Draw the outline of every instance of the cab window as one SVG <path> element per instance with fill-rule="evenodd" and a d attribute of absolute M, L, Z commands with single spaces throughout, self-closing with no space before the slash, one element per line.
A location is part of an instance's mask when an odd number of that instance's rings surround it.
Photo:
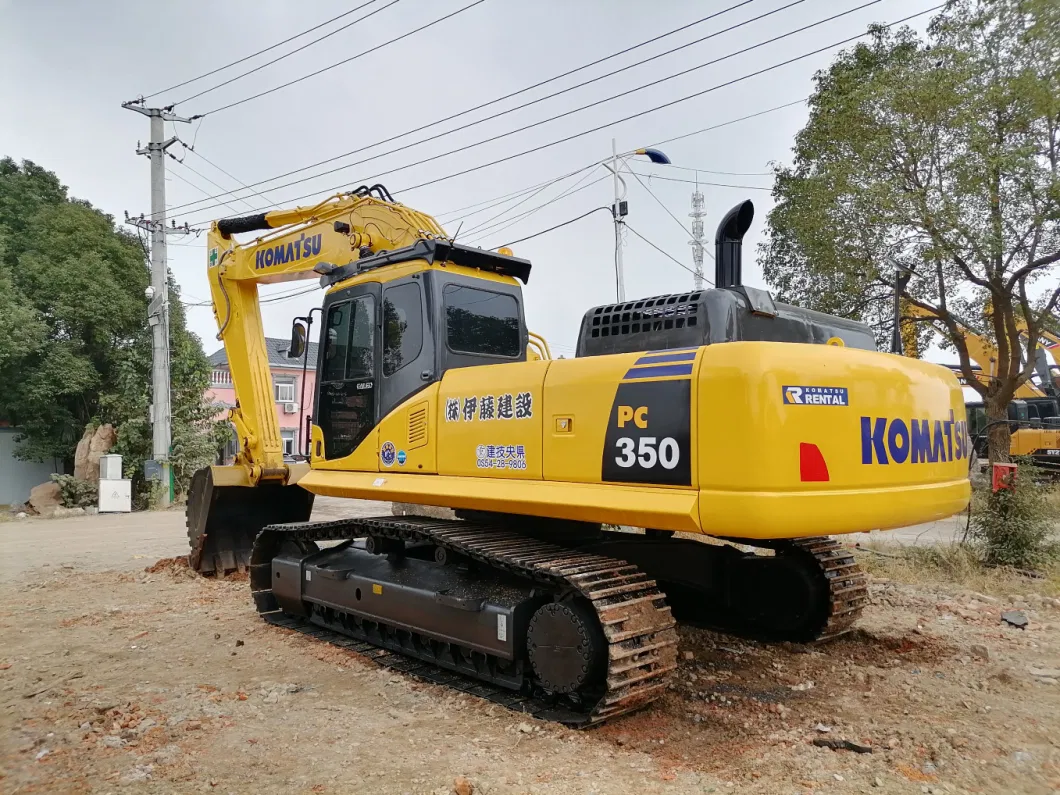
<path fill-rule="evenodd" d="M 445 313 L 447 341 L 449 348 L 455 352 L 510 357 L 517 357 L 520 353 L 520 328 L 518 303 L 514 296 L 450 283 L 443 289 L 443 301 Z"/>
<path fill-rule="evenodd" d="M 371 296 L 362 296 L 352 301 L 332 306 L 328 312 L 325 344 L 323 381 L 330 382 L 369 377 L 373 376 L 374 336 L 374 302 Z"/>
<path fill-rule="evenodd" d="M 385 289 L 383 296 L 383 376 L 390 376 L 418 357 L 422 348 L 423 333 L 420 286 L 414 281 Z"/>

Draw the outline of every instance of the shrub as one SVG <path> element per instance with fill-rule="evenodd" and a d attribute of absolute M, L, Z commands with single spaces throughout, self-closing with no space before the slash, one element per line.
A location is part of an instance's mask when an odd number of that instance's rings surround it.
<path fill-rule="evenodd" d="M 991 566 L 1007 566 L 1024 569 L 1037 569 L 1060 557 L 1060 547 L 1052 537 L 1053 523 L 1057 517 L 1050 495 L 1055 486 L 1043 480 L 1040 472 L 1029 459 L 1020 459 L 1015 487 L 994 493 L 984 490 L 976 492 L 970 533 L 972 540 L 980 546 L 984 562 Z"/>
<path fill-rule="evenodd" d="M 98 504 L 98 483 L 78 479 L 71 475 L 52 474 L 51 479 L 58 484 L 63 506 L 69 508 L 94 506 Z"/>

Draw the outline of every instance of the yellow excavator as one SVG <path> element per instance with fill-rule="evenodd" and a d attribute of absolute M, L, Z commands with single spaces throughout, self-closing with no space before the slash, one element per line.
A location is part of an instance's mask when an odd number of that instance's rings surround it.
<path fill-rule="evenodd" d="M 219 573 L 248 566 L 252 597 L 264 619 L 369 654 L 386 664 L 529 713 L 575 725 L 589 725 L 647 704 L 662 694 L 677 663 L 676 619 L 765 640 L 815 641 L 848 632 L 868 600 L 865 574 L 830 534 L 905 526 L 953 515 L 967 505 L 969 440 L 960 385 L 947 368 L 877 352 L 868 326 L 774 301 L 768 292 L 741 284 L 741 241 L 754 215 L 750 201 L 733 208 L 717 228 L 717 288 L 593 306 L 582 319 L 575 358 L 554 360 L 526 328 L 522 295 L 532 264 L 513 255 L 456 244 L 432 218 L 397 203 L 382 186 L 371 186 L 308 207 L 217 221 L 208 233 L 208 269 L 213 303 L 238 401 L 230 416 L 241 442 L 235 466 L 205 468 L 193 477 L 187 512 L 192 567 Z M 319 277 L 324 295 L 307 463 L 284 463 L 258 301 L 258 284 Z M 314 494 L 453 508 L 455 520 L 403 515 L 310 522 Z M 304 355 L 305 323 L 295 323 L 290 356 Z M 569 259 L 550 275 L 557 290 L 579 263 Z"/>
<path fill-rule="evenodd" d="M 1042 329 L 1036 350 L 1035 370 L 1032 378 L 1018 387 L 1008 411 L 1011 422 L 1010 455 L 1030 457 L 1039 467 L 1050 472 L 1060 472 L 1060 368 L 1049 360 L 1060 348 L 1060 338 L 1048 329 Z M 956 318 L 964 332 L 970 360 L 973 364 L 973 374 L 980 383 L 987 384 L 997 375 L 998 352 L 994 343 L 978 332 L 966 321 Z M 980 401 L 966 401 L 966 412 L 973 437 L 973 446 L 978 456 L 985 459 L 987 452 L 987 437 L 982 431 L 988 424 L 984 403 Z M 936 321 L 938 313 L 902 298 L 900 311 L 903 318 L 918 317 Z M 905 356 L 919 358 L 915 329 L 907 319 L 902 325 L 901 335 Z M 1016 323 L 1022 337 L 1027 336 L 1027 326 L 1022 318 Z M 959 365 L 950 365 L 962 382 L 964 378 Z M 931 326 L 938 334 L 943 332 L 933 322 Z"/>

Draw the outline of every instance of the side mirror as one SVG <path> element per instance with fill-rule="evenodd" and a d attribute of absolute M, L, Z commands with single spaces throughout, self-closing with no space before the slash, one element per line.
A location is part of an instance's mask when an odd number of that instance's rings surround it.
<path fill-rule="evenodd" d="M 292 359 L 299 359 L 303 357 L 306 349 L 306 328 L 304 324 L 296 319 L 292 325 L 291 341 L 287 353 L 287 358 Z"/>

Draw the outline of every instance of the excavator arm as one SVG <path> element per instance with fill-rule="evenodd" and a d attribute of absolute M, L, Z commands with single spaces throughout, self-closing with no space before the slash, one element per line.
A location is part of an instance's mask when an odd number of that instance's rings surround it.
<path fill-rule="evenodd" d="M 313 278 L 377 252 L 407 247 L 421 240 L 447 237 L 434 218 L 396 203 L 381 185 L 331 197 L 316 205 L 215 221 L 208 233 L 208 274 L 219 339 L 224 343 L 236 399 L 229 416 L 240 442 L 234 466 L 211 466 L 195 473 L 190 487 L 187 515 L 191 567 L 203 573 L 241 570 L 248 564 L 254 537 L 267 523 L 308 521 L 314 495 L 295 485 L 309 465 L 285 463 L 259 301 L 258 285 Z M 233 236 L 253 232 L 264 233 L 248 242 L 238 243 Z"/>
<path fill-rule="evenodd" d="M 987 338 L 973 329 L 968 322 L 955 318 L 965 332 L 965 341 L 970 359 L 979 369 L 976 374 L 980 382 L 987 383 L 997 375 L 997 361 L 998 355 L 996 346 Z M 933 322 L 929 323 L 940 335 L 945 333 L 938 324 L 939 315 L 930 309 L 916 305 L 907 300 L 902 300 L 902 317 L 916 317 L 925 318 Z M 1028 381 L 1016 390 L 1015 397 L 1020 398 L 1043 397 L 1043 392 L 1035 384 Z M 916 348 L 905 345 L 905 354 L 916 356 Z M 906 329 L 903 327 L 903 342 L 906 342 Z M 1021 326 L 1021 331 L 1025 331 L 1025 326 Z"/>

